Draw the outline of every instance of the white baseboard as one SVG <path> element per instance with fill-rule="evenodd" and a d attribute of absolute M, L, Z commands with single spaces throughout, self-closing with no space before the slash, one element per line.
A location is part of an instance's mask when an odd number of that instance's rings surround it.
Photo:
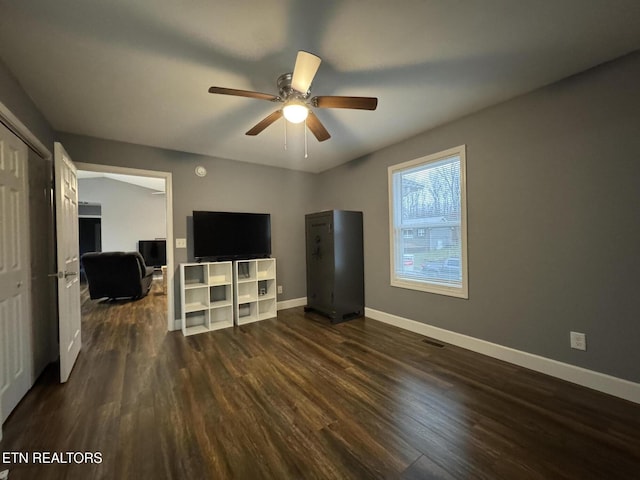
<path fill-rule="evenodd" d="M 640 384 L 608 375 L 514 349 L 412 320 L 369 308 L 365 308 L 366 317 L 445 342 L 460 347 L 564 380 L 640 404 Z"/>
<path fill-rule="evenodd" d="M 307 303 L 307 299 L 306 297 L 302 297 L 300 298 L 287 300 L 279 302 L 277 302 L 277 310 L 282 310 L 301 306 L 305 306 Z"/>

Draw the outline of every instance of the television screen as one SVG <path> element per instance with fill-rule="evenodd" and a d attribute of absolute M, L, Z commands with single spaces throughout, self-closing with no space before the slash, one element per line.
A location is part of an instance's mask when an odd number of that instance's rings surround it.
<path fill-rule="evenodd" d="M 138 249 L 144 259 L 147 266 L 158 267 L 166 265 L 166 240 L 140 240 L 138 243 Z"/>
<path fill-rule="evenodd" d="M 194 256 L 200 259 L 223 260 L 258 258 L 270 257 L 271 252 L 270 214 L 223 212 L 193 211 L 193 230 Z"/>

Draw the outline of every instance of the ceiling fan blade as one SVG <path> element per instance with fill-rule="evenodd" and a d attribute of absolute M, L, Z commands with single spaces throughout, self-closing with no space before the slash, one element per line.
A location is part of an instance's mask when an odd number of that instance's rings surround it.
<path fill-rule="evenodd" d="M 321 62 L 321 59 L 315 55 L 304 51 L 299 51 L 296 60 L 292 77 L 291 86 L 293 89 L 303 94 L 307 93 L 315 76 Z"/>
<path fill-rule="evenodd" d="M 311 131 L 320 143 L 330 138 L 331 136 L 315 114 L 310 110 L 306 120 L 306 125 Z"/>
<path fill-rule="evenodd" d="M 311 101 L 314 106 L 320 108 L 339 108 L 352 109 L 375 110 L 377 107 L 378 99 L 374 97 L 360 97 L 338 96 L 316 96 Z"/>
<path fill-rule="evenodd" d="M 220 94 L 253 98 L 259 99 L 263 100 L 274 101 L 280 100 L 280 97 L 269 94 L 251 91 L 211 86 L 207 92 L 214 94 Z"/>
<path fill-rule="evenodd" d="M 246 135 L 254 136 L 262 132 L 266 128 L 279 119 L 283 116 L 282 110 L 277 110 L 272 113 L 259 122 L 252 128 L 246 132 Z"/>

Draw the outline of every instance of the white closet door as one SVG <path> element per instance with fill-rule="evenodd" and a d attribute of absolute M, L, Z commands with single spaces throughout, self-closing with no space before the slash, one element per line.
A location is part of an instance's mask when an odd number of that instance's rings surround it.
<path fill-rule="evenodd" d="M 30 316 L 29 285 L 30 274 L 29 257 L 28 218 L 27 146 L 4 126 L 0 123 L 0 401 L 1 421 L 5 420 L 32 385 L 31 320 Z"/>

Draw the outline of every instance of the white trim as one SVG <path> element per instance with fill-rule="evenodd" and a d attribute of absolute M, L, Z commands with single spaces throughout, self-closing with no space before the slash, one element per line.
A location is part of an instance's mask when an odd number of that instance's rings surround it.
<path fill-rule="evenodd" d="M 612 376 L 507 347 L 426 324 L 366 307 L 365 312 L 366 317 L 392 325 L 494 358 L 558 378 L 573 383 L 640 404 L 640 384 Z"/>
<path fill-rule="evenodd" d="M 390 274 L 390 285 L 396 287 L 416 290 L 466 299 L 469 298 L 468 289 L 467 220 L 466 171 L 466 146 L 465 144 L 442 151 L 388 167 L 388 194 L 389 216 Z M 460 228 L 462 283 L 461 287 L 432 282 L 428 280 L 413 280 L 407 277 L 397 277 L 395 268 L 396 256 L 395 248 L 397 241 L 395 230 L 395 218 L 399 208 L 394 204 L 394 174 L 398 171 L 420 166 L 430 163 L 446 160 L 452 157 L 458 157 L 460 162 L 460 197 L 461 205 Z M 414 237 L 404 237 L 404 227 L 399 234 L 405 238 L 412 238 Z"/>
<path fill-rule="evenodd" d="M 305 306 L 307 303 L 307 297 L 301 297 L 299 298 L 293 299 L 277 302 L 277 311 L 296 307 Z"/>
<path fill-rule="evenodd" d="M 172 172 L 167 172 L 132 168 L 98 164 L 82 163 L 78 162 L 75 166 L 80 170 L 109 173 L 116 173 L 120 174 L 161 178 L 165 180 L 166 200 L 166 230 L 167 262 L 167 327 L 169 331 L 180 330 L 180 322 L 175 316 L 174 287 L 174 278 L 175 274 L 174 257 L 173 214 L 173 203 Z"/>
<path fill-rule="evenodd" d="M 48 160 L 52 158 L 52 153 L 12 112 L 0 101 L 0 121 L 21 140 L 30 148 L 38 154 L 43 159 Z"/>

